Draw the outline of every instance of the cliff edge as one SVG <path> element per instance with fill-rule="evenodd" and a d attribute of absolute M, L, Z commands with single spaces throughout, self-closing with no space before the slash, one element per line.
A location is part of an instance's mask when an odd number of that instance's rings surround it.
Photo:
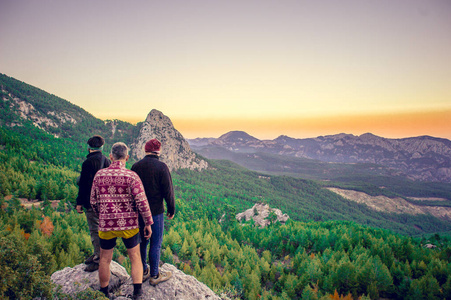
<path fill-rule="evenodd" d="M 147 281 L 143 284 L 143 299 L 182 299 L 186 300 L 209 299 L 221 299 L 212 290 L 192 276 L 187 275 L 172 265 L 168 264 L 164 264 L 159 268 L 164 271 L 169 271 L 173 274 L 172 278 L 155 286 L 151 286 Z M 72 268 L 67 267 L 52 274 L 51 279 L 56 286 L 55 290 L 59 290 L 59 292 L 70 295 L 75 295 L 89 288 L 98 291 L 100 288 L 98 277 L 98 271 L 88 272 L 84 272 L 85 264 L 79 264 Z M 110 293 L 114 295 L 114 299 L 122 300 L 129 299 L 125 296 L 133 294 L 133 283 L 125 268 L 113 260 L 110 266 L 111 273 L 110 282 Z"/>

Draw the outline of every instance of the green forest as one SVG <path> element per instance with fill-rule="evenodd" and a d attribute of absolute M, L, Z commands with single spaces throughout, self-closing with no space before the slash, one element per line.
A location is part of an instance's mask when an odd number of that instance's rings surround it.
<path fill-rule="evenodd" d="M 176 198 L 176 215 L 173 220 L 165 222 L 162 259 L 203 282 L 219 295 L 235 299 L 451 299 L 451 242 L 448 236 L 451 231 L 451 223 L 427 215 L 417 216 L 376 212 L 363 205 L 349 201 L 327 190 L 323 182 L 283 176 L 268 175 L 248 170 L 228 161 L 209 160 L 210 168 L 202 172 L 183 169 L 172 172 Z M 89 126 L 95 123 L 100 134 L 105 135 L 107 142 L 105 149 L 124 135 L 126 144 L 130 142 L 137 127 L 115 121 L 124 129 L 119 137 L 110 132 L 106 123 L 91 120 L 84 123 L 73 133 L 68 129 L 65 134 L 55 132 L 47 133 L 27 121 L 20 120 L 8 102 L 1 100 L 2 124 L 0 131 L 0 298 L 5 299 L 30 299 L 37 298 L 83 299 L 102 298 L 100 294 L 90 291 L 76 295 L 64 295 L 54 290 L 50 278 L 52 272 L 82 263 L 92 250 L 86 219 L 73 209 L 78 190 L 76 180 L 86 154 L 86 141 L 90 134 Z M 264 228 L 257 227 L 253 221 L 240 223 L 235 219 L 236 214 L 252 207 L 256 203 L 265 203 L 291 216 L 285 224 L 275 222 Z M 337 182 L 327 182 L 327 186 L 350 188 L 374 195 L 407 196 L 402 189 L 381 189 L 375 184 L 357 184 L 352 180 Z M 421 183 L 417 189 L 412 181 L 412 189 L 407 188 L 412 195 L 438 193 L 445 196 L 450 186 Z M 2 74 L 0 84 L 14 84 L 14 91 L 24 97 L 35 97 L 35 88 L 20 84 Z M 124 245 L 119 242 L 113 258 L 130 271 L 130 265 Z M 43 94 L 37 108 L 40 102 L 59 102 L 61 111 L 79 108 L 67 106 L 65 100 Z M 36 202 L 37 207 L 25 208 L 21 202 L 26 199 Z M 19 126 L 4 126 L 12 120 L 20 122 Z M 58 204 L 52 208 L 51 200 L 58 200 Z M 402 187 L 401 183 L 393 182 L 393 186 Z M 436 248 L 428 248 L 425 244 L 433 244 Z"/>

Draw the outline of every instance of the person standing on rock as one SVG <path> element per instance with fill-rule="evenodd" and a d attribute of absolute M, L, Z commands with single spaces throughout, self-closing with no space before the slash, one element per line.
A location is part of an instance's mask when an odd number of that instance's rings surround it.
<path fill-rule="evenodd" d="M 85 211 L 85 213 L 89 229 L 92 243 L 95 252 L 85 260 L 85 264 L 87 264 L 85 271 L 91 272 L 96 270 L 99 268 L 100 246 L 98 232 L 98 218 L 93 211 L 90 202 L 90 196 L 93 179 L 97 171 L 110 165 L 110 160 L 103 155 L 102 153 L 104 142 L 103 137 L 96 135 L 87 140 L 89 154 L 88 154 L 86 159 L 83 163 L 81 172 L 78 183 L 79 187 L 78 195 L 76 199 L 76 211 L 81 214 Z"/>
<path fill-rule="evenodd" d="M 149 284 L 154 285 L 167 280 L 172 276 L 171 272 L 160 271 L 159 266 L 161 246 L 163 238 L 164 224 L 164 205 L 163 200 L 165 200 L 167 208 L 167 213 L 166 215 L 169 220 L 173 219 L 175 212 L 174 192 L 171 175 L 169 169 L 165 163 L 159 160 L 159 156 L 161 152 L 161 142 L 156 139 L 151 139 L 145 145 L 145 149 L 146 156 L 132 166 L 131 170 L 135 171 L 142 180 L 153 218 L 154 222 L 152 229 L 153 234 L 149 240 L 143 240 L 140 247 L 141 251 L 141 257 L 144 271 L 143 278 L 143 282 L 149 278 Z M 149 253 L 149 265 L 146 263 L 147 249 L 148 244 L 150 244 Z M 144 225 L 143 221 L 140 217 L 140 228 L 142 229 Z M 144 234 L 144 230 L 140 230 L 141 237 Z"/>
<path fill-rule="evenodd" d="M 125 163 L 129 159 L 128 148 L 123 142 L 113 144 L 110 155 L 112 163 L 108 168 L 98 171 L 94 178 L 91 193 L 90 202 L 94 211 L 99 217 L 100 262 L 99 265 L 99 278 L 101 290 L 108 298 L 109 294 L 110 266 L 117 237 L 121 237 L 124 244 L 131 262 L 131 272 L 134 288 L 133 299 L 139 299 L 142 295 L 142 280 L 143 270 L 141 261 L 140 248 L 141 236 L 139 232 L 139 225 L 138 216 L 141 216 L 143 223 L 143 239 L 149 239 L 152 234 L 151 226 L 153 222 L 152 216 L 146 196 L 144 188 L 139 177 L 136 173 L 125 168 Z"/>

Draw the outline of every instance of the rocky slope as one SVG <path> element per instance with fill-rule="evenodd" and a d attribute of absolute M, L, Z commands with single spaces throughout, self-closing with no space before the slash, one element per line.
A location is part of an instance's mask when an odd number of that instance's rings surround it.
<path fill-rule="evenodd" d="M 153 138 L 157 138 L 162 144 L 161 158 L 168 166 L 171 170 L 183 168 L 201 170 L 207 168 L 208 166 L 207 162 L 199 158 L 191 149 L 188 143 L 178 131 L 174 127 L 170 119 L 159 111 L 154 109 L 148 115 L 146 119 L 141 125 L 138 136 L 135 141 L 131 146 L 134 159 L 140 159 L 145 156 L 144 147 L 147 141 Z"/>
<path fill-rule="evenodd" d="M 0 73 L 0 125 L 9 127 L 22 126 L 28 122 L 40 129 L 56 137 L 69 138 L 80 144 L 85 144 L 89 137 L 94 134 L 98 134 L 103 136 L 109 144 L 118 140 L 129 143 L 134 132 L 134 125 L 118 120 L 112 120 L 104 121 L 97 118 L 80 107 L 73 104 L 68 101 L 10 77 Z"/>
<path fill-rule="evenodd" d="M 403 175 L 413 180 L 451 182 L 451 140 L 425 136 L 400 139 L 390 139 L 379 137 L 369 133 L 358 136 L 347 134 L 341 134 L 305 139 L 296 139 L 285 136 L 281 136 L 273 140 L 259 140 L 243 132 L 233 131 L 213 140 L 205 140 L 201 144 L 198 139 L 193 147 L 196 151 L 221 147 L 234 152 L 251 153 L 263 152 L 286 156 L 314 159 L 326 162 L 343 163 L 366 163 L 377 164 L 397 170 Z M 200 151 L 203 155 L 207 152 Z"/>
<path fill-rule="evenodd" d="M 426 199 L 418 198 L 415 200 L 421 200 L 426 204 L 420 205 L 416 205 L 409 202 L 402 198 L 398 197 L 392 198 L 380 195 L 378 196 L 372 196 L 362 192 L 355 191 L 336 188 L 327 188 L 331 191 L 347 199 L 358 203 L 362 203 L 366 205 L 370 208 L 377 211 L 402 214 L 418 215 L 421 214 L 429 214 L 440 219 L 451 221 L 451 207 L 445 206 L 436 206 L 438 205 L 430 206 L 426 205 L 428 200 Z M 443 201 L 446 206 L 447 201 L 446 199 L 435 198 L 434 201 Z"/>
<path fill-rule="evenodd" d="M 168 264 L 161 265 L 161 270 L 166 271 L 171 271 L 173 274 L 172 278 L 165 282 L 163 282 L 154 287 L 147 282 L 143 284 L 144 299 L 182 299 L 186 300 L 209 299 L 221 299 L 215 293 L 204 284 L 200 282 L 192 276 L 187 275 L 179 270 L 175 266 Z M 84 272 L 85 264 L 80 264 L 72 268 L 67 267 L 52 274 L 51 279 L 56 286 L 55 290 L 73 297 L 77 299 L 77 294 L 87 289 L 100 290 L 100 286 L 98 276 L 98 271 L 88 272 Z M 131 299 L 125 296 L 133 294 L 133 283 L 125 268 L 112 260 L 110 267 L 111 274 L 110 281 L 110 293 L 114 294 L 114 299 L 121 300 Z"/>

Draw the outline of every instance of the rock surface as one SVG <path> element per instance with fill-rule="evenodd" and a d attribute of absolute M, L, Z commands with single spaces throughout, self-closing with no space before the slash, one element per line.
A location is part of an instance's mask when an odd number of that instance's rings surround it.
<path fill-rule="evenodd" d="M 208 163 L 198 157 L 191 149 L 188 143 L 180 133 L 174 127 L 170 119 L 159 111 L 154 109 L 148 115 L 146 119 L 142 124 L 138 136 L 135 141 L 131 146 L 133 158 L 140 159 L 145 156 L 144 147 L 146 142 L 152 138 L 156 138 L 162 143 L 161 160 L 167 164 L 170 170 L 185 168 L 193 170 L 197 169 L 198 170 L 206 169 L 208 167 Z"/>
<path fill-rule="evenodd" d="M 168 264 L 164 264 L 159 268 L 163 271 L 171 271 L 173 274 L 172 278 L 165 282 L 163 282 L 154 287 L 147 282 L 143 283 L 143 299 L 153 299 L 157 300 L 176 299 L 190 300 L 205 299 L 221 299 L 213 291 L 193 277 L 185 274 L 172 265 Z M 57 286 L 61 286 L 61 292 L 66 294 L 73 295 L 88 288 L 99 291 L 100 287 L 98 277 L 98 270 L 91 273 L 83 271 L 85 265 L 81 264 L 71 268 L 67 267 L 52 274 L 51 279 Z M 110 286 L 110 293 L 114 294 L 114 299 L 125 300 L 127 295 L 131 295 L 133 291 L 132 279 L 128 274 L 124 267 L 113 261 L 110 266 L 111 271 Z"/>
<path fill-rule="evenodd" d="M 273 211 L 276 217 L 276 221 L 284 223 L 290 218 L 287 214 L 283 214 L 280 209 L 270 208 L 268 204 L 258 203 L 251 208 L 243 212 L 236 215 L 236 219 L 240 222 L 243 218 L 246 221 L 253 219 L 256 224 L 263 228 L 271 223 L 270 217 L 270 213 Z"/>

